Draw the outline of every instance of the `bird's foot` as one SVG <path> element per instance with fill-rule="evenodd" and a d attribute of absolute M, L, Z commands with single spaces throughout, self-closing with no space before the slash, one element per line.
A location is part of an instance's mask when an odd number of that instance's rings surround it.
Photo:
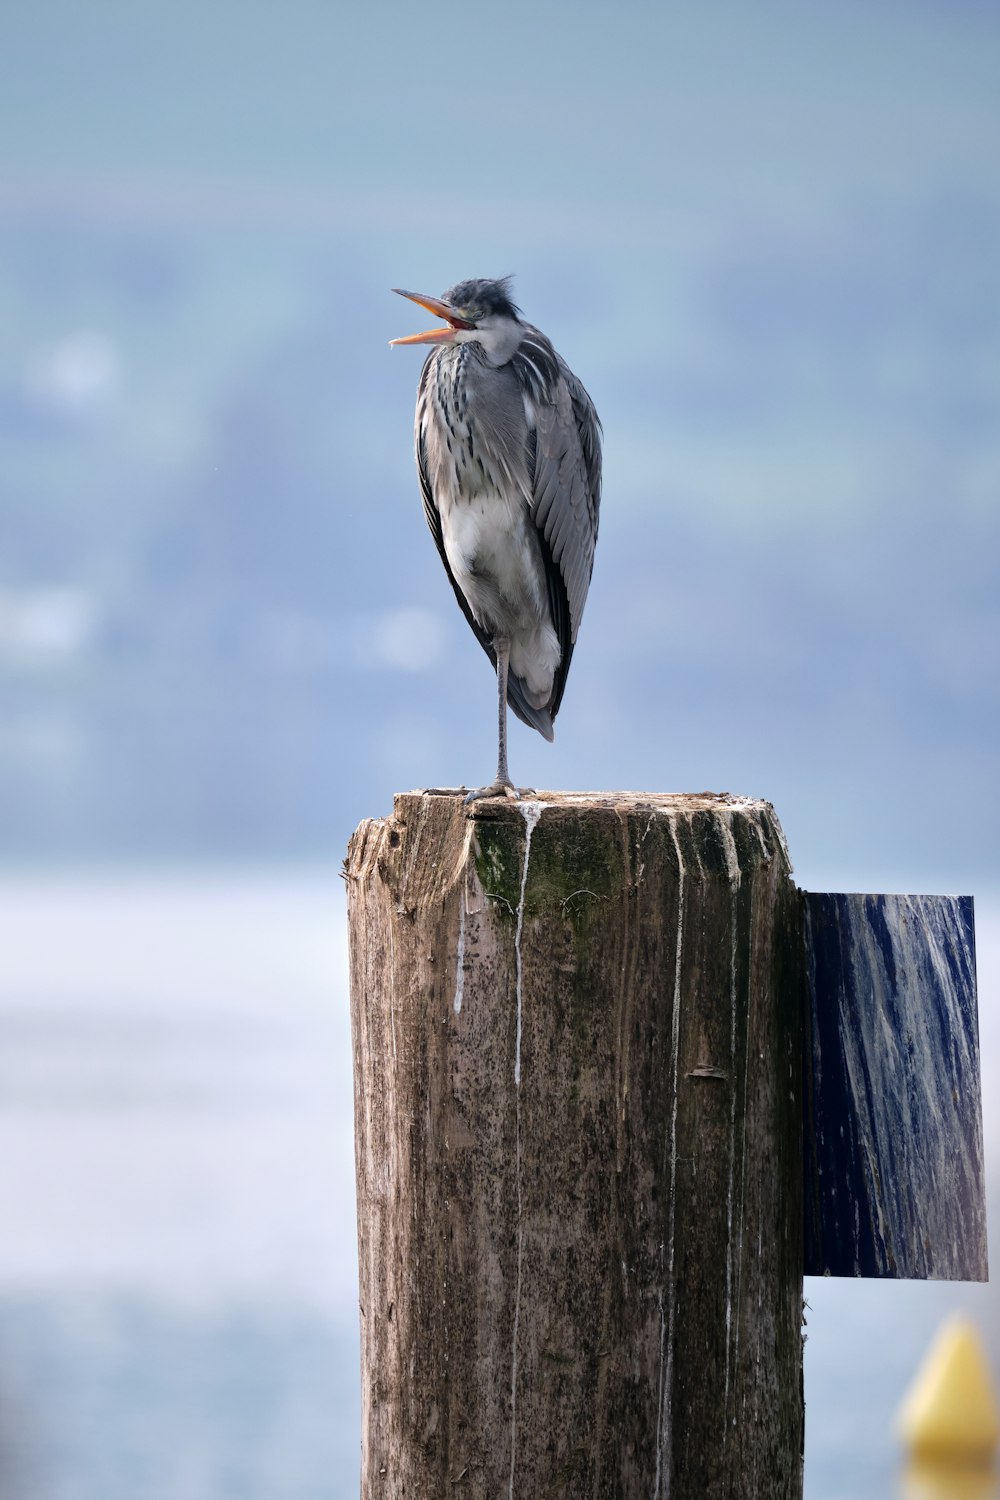
<path fill-rule="evenodd" d="M 530 789 L 518 789 L 508 780 L 498 779 L 489 785 L 469 792 L 464 799 L 466 806 L 477 801 L 502 797 L 511 800 L 518 800 L 524 796 L 531 794 Z"/>

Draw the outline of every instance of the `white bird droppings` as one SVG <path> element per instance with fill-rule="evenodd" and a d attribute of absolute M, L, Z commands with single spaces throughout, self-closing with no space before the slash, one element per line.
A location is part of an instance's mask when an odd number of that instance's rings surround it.
<path fill-rule="evenodd" d="M 511 1366 L 511 1448 L 509 1490 L 509 1500 L 513 1500 L 516 1461 L 518 1345 L 523 1253 L 520 1092 L 522 1019 L 522 964 L 521 943 L 532 834 L 541 816 L 544 804 L 538 801 L 523 801 L 518 804 L 526 825 L 526 839 L 515 931 L 516 1013 L 516 1032 L 514 1078 L 516 1093 L 516 1172 L 518 1235 Z"/>
<path fill-rule="evenodd" d="M 538 801 L 522 801 L 518 805 L 526 825 L 526 842 L 516 920 L 515 943 L 516 989 L 516 1037 L 514 1078 L 516 1086 L 520 1086 L 522 1021 L 522 964 L 521 943 L 523 928 L 525 897 L 528 876 L 531 842 L 534 829 L 540 818 L 544 804 Z"/>

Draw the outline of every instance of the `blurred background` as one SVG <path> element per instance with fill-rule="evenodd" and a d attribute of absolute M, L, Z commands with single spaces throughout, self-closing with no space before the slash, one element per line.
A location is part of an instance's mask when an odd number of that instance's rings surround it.
<path fill-rule="evenodd" d="M 554 748 L 514 723 L 512 774 L 531 786 L 730 790 L 774 801 L 806 888 L 969 892 L 976 896 L 989 1149 L 997 1135 L 1000 771 L 1000 11 L 982 0 L 849 0 L 826 10 L 789 3 L 470 5 L 172 4 L 43 0 L 5 10 L 0 68 L 0 1247 L 0 1493 L 24 1500 L 340 1499 L 357 1493 L 358 1410 L 350 1072 L 341 855 L 358 820 L 389 811 L 394 790 L 485 780 L 494 757 L 494 684 L 427 537 L 413 471 L 410 426 L 421 351 L 385 347 L 424 317 L 387 288 L 439 291 L 468 275 L 516 274 L 516 297 L 585 381 L 605 422 L 605 498 L 595 577 Z M 944 1311 L 971 1311 L 1000 1356 L 1000 1315 L 982 1288 L 820 1283 L 808 1286 L 806 1493 L 810 1500 L 896 1495 L 892 1410 Z"/>

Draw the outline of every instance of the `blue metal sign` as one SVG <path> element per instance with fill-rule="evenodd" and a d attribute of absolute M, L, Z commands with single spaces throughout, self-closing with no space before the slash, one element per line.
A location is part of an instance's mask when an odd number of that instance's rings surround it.
<path fill-rule="evenodd" d="M 807 999 L 805 1079 L 805 1272 L 816 1275 L 986 1280 L 987 1259 L 973 907 L 970 897 L 803 894 Z"/>

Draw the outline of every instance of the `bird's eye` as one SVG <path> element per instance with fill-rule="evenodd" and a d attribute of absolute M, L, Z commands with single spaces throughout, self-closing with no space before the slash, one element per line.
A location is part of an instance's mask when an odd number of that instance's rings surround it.
<path fill-rule="evenodd" d="M 478 323 L 484 315 L 482 307 L 472 307 L 463 310 L 463 315 L 466 320 L 473 323 Z"/>

